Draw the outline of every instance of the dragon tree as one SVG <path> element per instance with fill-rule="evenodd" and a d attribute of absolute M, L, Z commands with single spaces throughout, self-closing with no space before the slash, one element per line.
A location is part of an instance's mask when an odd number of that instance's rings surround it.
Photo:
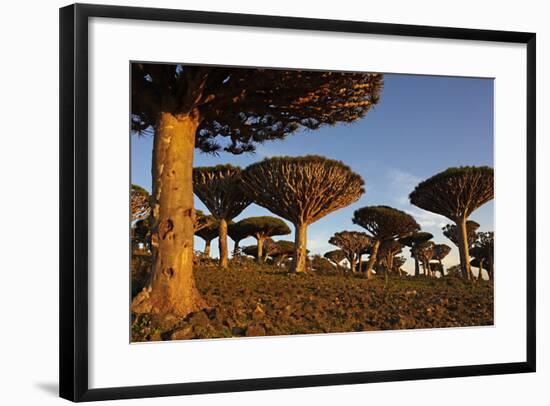
<path fill-rule="evenodd" d="M 339 266 L 341 262 L 345 259 L 346 259 L 346 255 L 343 250 L 339 249 L 328 251 L 324 254 L 324 257 L 328 259 L 334 263 L 335 265 Z"/>
<path fill-rule="evenodd" d="M 295 247 L 296 251 L 292 262 L 291 272 L 299 273 L 306 271 L 307 227 L 311 224 L 325 216 L 358 200 L 364 192 L 362 178 L 341 162 L 318 156 L 305 156 L 303 157 L 279 157 L 267 159 L 253 164 L 246 168 L 243 174 L 244 188 L 252 201 L 291 222 L 295 227 Z"/>
<path fill-rule="evenodd" d="M 476 263 L 480 264 L 479 268 L 485 268 L 488 274 L 489 280 L 493 280 L 494 276 L 494 232 L 480 232 L 476 241 L 471 249 L 471 254 L 475 257 Z"/>
<path fill-rule="evenodd" d="M 352 219 L 353 223 L 365 228 L 370 234 L 374 241 L 371 250 L 366 270 L 368 279 L 373 277 L 372 271 L 377 259 L 377 254 L 381 243 L 385 241 L 399 239 L 414 233 L 421 228 L 416 222 L 413 217 L 406 213 L 397 209 L 386 206 L 366 206 L 355 211 Z"/>
<path fill-rule="evenodd" d="M 443 259 L 450 253 L 451 249 L 452 248 L 445 244 L 435 244 L 433 247 L 433 259 L 438 261 L 439 265 L 439 269 L 442 278 L 445 274 L 444 273 L 444 268 L 442 262 Z"/>
<path fill-rule="evenodd" d="M 211 154 L 221 150 L 234 154 L 253 151 L 255 143 L 270 140 L 282 139 L 301 128 L 314 129 L 343 122 L 350 123 L 365 116 L 380 99 L 383 77 L 379 74 L 222 67 L 143 63 L 131 63 L 131 127 L 135 134 L 149 134 L 153 136 L 151 205 L 152 209 L 153 263 L 151 284 L 133 300 L 132 308 L 133 312 L 158 314 L 161 318 L 169 315 L 184 316 L 207 305 L 196 290 L 192 269 L 193 239 L 193 190 L 192 173 L 194 149 Z"/>
<path fill-rule="evenodd" d="M 467 167 L 450 168 L 420 183 L 409 196 L 411 203 L 421 208 L 444 216 L 453 221 L 458 228 L 460 261 L 463 272 L 468 279 L 472 279 L 467 236 L 467 221 L 472 212 L 494 198 L 494 172 L 492 168 L 486 166 L 480 167 L 469 166 Z"/>
<path fill-rule="evenodd" d="M 201 238 L 205 241 L 204 255 L 210 257 L 211 245 L 212 240 L 219 236 L 219 222 L 215 220 L 208 225 L 208 226 L 200 228 L 200 229 L 195 231 L 195 235 Z"/>
<path fill-rule="evenodd" d="M 260 216 L 258 217 L 251 217 L 243 219 L 238 223 L 240 228 L 244 234 L 254 237 L 257 241 L 257 253 L 256 258 L 258 262 L 263 262 L 263 249 L 264 241 L 270 237 L 290 234 L 291 230 L 284 221 L 279 218 L 268 216 Z"/>
<path fill-rule="evenodd" d="M 388 274 L 393 271 L 394 266 L 393 265 L 394 257 L 402 251 L 403 246 L 399 241 L 391 239 L 392 240 L 386 240 L 381 243 L 377 254 L 379 261 L 383 266 L 385 270 L 386 277 L 387 279 Z"/>
<path fill-rule="evenodd" d="M 329 243 L 340 248 L 349 262 L 351 272 L 357 272 L 356 266 L 360 256 L 365 250 L 372 246 L 372 238 L 363 232 L 351 231 L 336 232 L 329 240 Z"/>
<path fill-rule="evenodd" d="M 400 239 L 399 240 L 400 243 L 409 247 L 410 247 L 411 255 L 414 260 L 415 264 L 415 268 L 414 275 L 419 277 L 420 273 L 420 270 L 418 258 L 414 256 L 415 247 L 418 245 L 428 241 L 432 239 L 433 235 L 427 232 L 419 231 L 407 236 Z"/>
<path fill-rule="evenodd" d="M 228 264 L 227 228 L 230 221 L 241 213 L 252 202 L 243 194 L 242 187 L 241 169 L 230 165 L 220 165 L 212 167 L 201 167 L 193 169 L 193 183 L 194 191 L 197 196 L 210 211 L 212 215 L 219 223 L 219 262 L 221 268 L 227 268 Z"/>
<path fill-rule="evenodd" d="M 239 245 L 242 240 L 250 236 L 247 229 L 246 230 L 240 226 L 240 221 L 238 222 L 233 222 L 228 224 L 228 234 L 234 242 L 233 256 L 237 255 L 239 249 Z"/>
<path fill-rule="evenodd" d="M 424 269 L 424 276 L 433 276 L 432 271 L 430 266 L 430 262 L 434 255 L 434 248 L 435 244 L 431 241 L 428 241 L 423 243 L 415 245 L 415 246 L 412 250 L 414 257 L 419 260 L 422 264 Z"/>

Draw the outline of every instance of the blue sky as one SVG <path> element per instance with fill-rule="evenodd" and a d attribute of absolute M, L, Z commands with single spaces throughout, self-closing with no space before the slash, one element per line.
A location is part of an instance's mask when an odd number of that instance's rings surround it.
<path fill-rule="evenodd" d="M 493 79 L 485 79 L 386 74 L 380 103 L 363 119 L 352 124 L 343 124 L 312 131 L 307 130 L 299 131 L 283 140 L 267 142 L 257 146 L 256 153 L 236 156 L 223 152 L 217 156 L 207 155 L 196 151 L 194 166 L 208 166 L 227 163 L 244 167 L 263 158 L 274 156 L 296 156 L 315 154 L 342 161 L 363 177 L 366 191 L 358 202 L 328 215 L 308 228 L 308 250 L 321 254 L 335 248 L 327 243 L 330 236 L 336 232 L 344 230 L 366 231 L 351 223 L 353 211 L 366 205 L 389 205 L 412 214 L 424 230 L 434 234 L 434 241 L 452 246 L 452 251 L 443 263 L 447 266 L 459 263 L 457 248 L 441 233 L 441 227 L 450 222 L 445 218 L 415 207 L 408 202 L 408 195 L 419 182 L 451 166 L 486 165 L 493 167 Z M 152 137 L 131 135 L 132 182 L 151 190 L 151 165 Z M 493 201 L 474 212 L 470 218 L 481 224 L 480 231 L 493 231 Z M 251 216 L 272 215 L 268 210 L 252 204 L 236 220 Z M 203 249 L 204 241 L 196 237 L 194 249 Z M 196 208 L 209 212 L 202 203 L 195 197 Z M 218 256 L 217 240 L 213 240 L 212 255 Z M 413 268 L 413 262 L 409 259 L 403 268 L 410 272 Z M 253 238 L 241 241 L 242 246 L 256 243 Z M 409 258 L 409 251 L 406 247 L 402 254 Z M 294 235 L 279 237 L 292 240 Z M 230 249 L 233 243 L 229 238 Z"/>

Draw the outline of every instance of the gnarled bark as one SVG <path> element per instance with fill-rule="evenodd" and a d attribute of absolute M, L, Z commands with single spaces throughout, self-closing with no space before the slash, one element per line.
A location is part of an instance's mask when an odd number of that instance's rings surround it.
<path fill-rule="evenodd" d="M 295 226 L 295 253 L 293 259 L 291 268 L 291 272 L 298 273 L 306 272 L 307 248 L 306 250 L 307 242 L 307 224 L 299 224 Z"/>
<path fill-rule="evenodd" d="M 167 113 L 161 113 L 157 124 L 154 142 L 152 175 L 153 183 L 151 223 L 153 263 L 150 284 L 134 298 L 131 308 L 134 313 L 149 313 L 161 316 L 184 316 L 191 312 L 204 308 L 206 304 L 196 288 L 192 271 L 193 263 L 194 212 L 193 201 L 192 168 L 195 134 L 199 122 L 193 115 L 177 116 Z"/>
<path fill-rule="evenodd" d="M 463 277 L 469 280 L 472 280 L 472 275 L 470 261 L 468 240 L 467 235 L 467 231 L 466 218 L 460 218 L 456 220 L 456 224 L 458 228 L 459 246 L 458 244 L 460 258 L 461 262 L 461 266 Z"/>

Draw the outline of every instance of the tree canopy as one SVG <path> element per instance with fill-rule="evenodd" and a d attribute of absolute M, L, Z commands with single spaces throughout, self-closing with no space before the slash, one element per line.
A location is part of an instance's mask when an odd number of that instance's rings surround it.
<path fill-rule="evenodd" d="M 433 247 L 433 259 L 440 261 L 441 261 L 450 253 L 451 249 L 452 248 L 445 244 L 435 244 Z"/>
<path fill-rule="evenodd" d="M 467 217 L 480 206 L 493 199 L 494 191 L 493 168 L 485 166 L 480 167 L 467 166 L 450 168 L 420 183 L 409 196 L 411 203 L 421 208 L 444 216 L 453 220 Z"/>
<path fill-rule="evenodd" d="M 302 127 L 316 129 L 325 124 L 331 125 L 340 122 L 351 122 L 364 116 L 379 100 L 384 78 L 381 74 L 249 68 L 215 67 L 203 66 L 133 63 L 131 79 L 132 83 L 131 123 L 133 131 L 142 132 L 155 126 L 160 112 L 175 115 L 193 115 L 198 122 L 195 138 L 195 146 L 205 152 L 216 152 L 221 149 L 236 154 L 253 151 L 256 142 L 283 138 Z M 229 139 L 227 143 L 220 145 L 220 139 Z"/>
<path fill-rule="evenodd" d="M 386 206 L 366 206 L 355 211 L 352 219 L 353 223 L 365 228 L 374 239 L 381 241 L 402 238 L 419 230 L 420 226 L 416 222 L 412 216 L 400 210 Z"/>
<path fill-rule="evenodd" d="M 301 157 L 279 157 L 271 158 L 252 164 L 243 172 L 244 188 L 251 199 L 258 204 L 295 224 L 310 224 L 332 212 L 355 202 L 364 192 L 362 178 L 341 162 L 318 156 L 309 155 Z"/>
<path fill-rule="evenodd" d="M 246 218 L 236 223 L 242 235 L 253 236 L 258 240 L 269 237 L 290 234 L 291 230 L 285 222 L 279 218 L 270 216 L 259 216 L 257 217 L 252 217 Z"/>
<path fill-rule="evenodd" d="M 228 165 L 220 165 L 212 167 L 198 167 L 193 169 L 193 191 L 211 212 L 213 216 L 219 220 L 223 219 L 230 220 L 237 216 L 247 207 L 251 204 L 251 201 L 245 197 L 242 191 L 242 187 L 241 168 Z"/>
<path fill-rule="evenodd" d="M 419 231 L 411 234 L 407 236 L 400 238 L 399 241 L 400 243 L 409 247 L 431 240 L 433 238 L 433 234 L 432 234 L 428 232 Z"/>
<path fill-rule="evenodd" d="M 345 258 L 346 260 L 346 255 L 344 251 L 340 249 L 336 249 L 336 250 L 327 251 L 324 255 L 324 257 L 330 260 L 336 264 L 340 264 Z"/>
<path fill-rule="evenodd" d="M 206 241 L 210 241 L 218 237 L 219 231 L 219 221 L 214 219 L 205 227 L 203 227 L 195 231 L 195 235 L 196 235 Z"/>

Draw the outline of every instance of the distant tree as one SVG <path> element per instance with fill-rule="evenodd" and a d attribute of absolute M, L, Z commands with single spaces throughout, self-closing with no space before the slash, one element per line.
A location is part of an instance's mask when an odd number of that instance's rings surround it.
<path fill-rule="evenodd" d="M 244 194 L 242 187 L 241 169 L 230 165 L 220 165 L 213 167 L 201 167 L 193 169 L 193 183 L 194 191 L 197 196 L 210 211 L 215 218 L 219 221 L 219 240 L 220 268 L 228 268 L 227 223 L 237 216 L 247 207 L 252 203 Z"/>
<path fill-rule="evenodd" d="M 447 268 L 447 276 L 454 277 L 462 277 L 462 269 L 459 263 L 458 265 L 454 265 Z"/>
<path fill-rule="evenodd" d="M 494 172 L 492 168 L 485 166 L 483 167 L 468 167 L 450 168 L 420 183 L 410 195 L 411 203 L 423 209 L 445 216 L 454 222 L 458 228 L 460 261 L 464 273 L 467 278 L 472 279 L 467 234 L 467 227 L 466 223 L 471 213 L 494 198 Z"/>
<path fill-rule="evenodd" d="M 210 256 L 211 246 L 211 241 L 216 238 L 219 234 L 219 222 L 214 219 L 205 227 L 203 227 L 196 231 L 195 230 L 195 235 L 203 239 L 205 243 L 204 255 L 208 257 Z"/>
<path fill-rule="evenodd" d="M 471 220 L 466 221 L 466 229 L 467 241 L 468 247 L 472 247 L 478 237 L 477 232 L 481 224 Z M 460 244 L 460 233 L 458 227 L 454 224 L 448 224 L 442 228 L 443 234 L 450 240 L 458 247 Z"/>
<path fill-rule="evenodd" d="M 137 185 L 133 184 L 131 186 L 131 220 L 133 224 L 137 221 L 146 219 L 150 213 L 150 196 L 148 192 L 143 188 Z"/>
<path fill-rule="evenodd" d="M 332 250 L 325 253 L 324 256 L 326 258 L 333 262 L 335 265 L 339 266 L 341 262 L 345 259 L 346 259 L 346 255 L 344 251 L 340 249 L 335 249 L 337 250 Z"/>
<path fill-rule="evenodd" d="M 330 260 L 318 254 L 316 254 L 311 257 L 311 266 L 312 270 L 318 272 L 319 274 L 328 273 L 333 273 L 337 266 L 333 264 Z"/>
<path fill-rule="evenodd" d="M 267 159 L 247 167 L 243 175 L 245 189 L 248 195 L 255 203 L 288 220 L 295 226 L 295 238 L 296 252 L 293 258 L 292 272 L 305 272 L 306 266 L 307 226 L 330 213 L 341 208 L 345 207 L 358 200 L 364 192 L 362 178 L 341 162 L 318 156 L 305 156 L 303 157 L 280 157 Z"/>
<path fill-rule="evenodd" d="M 303 127 L 313 129 L 342 122 L 352 122 L 364 116 L 379 101 L 383 80 L 381 74 L 222 67 L 143 63 L 131 63 L 131 125 L 133 131 L 154 133 L 152 158 L 154 219 L 152 225 L 153 240 L 160 241 L 153 248 L 155 257 L 151 287 L 134 299 L 133 312 L 183 316 L 207 305 L 196 290 L 192 272 L 193 230 L 191 219 L 193 204 L 192 172 L 194 149 L 212 153 L 223 147 L 215 141 L 229 139 L 223 150 L 236 154 L 253 150 L 256 142 L 281 139 Z"/>
<path fill-rule="evenodd" d="M 386 275 L 393 271 L 393 263 L 394 257 L 402 251 L 403 245 L 396 240 L 384 240 L 380 245 L 377 255 L 379 259 L 380 265 L 384 268 Z"/>
<path fill-rule="evenodd" d="M 373 245 L 373 241 L 371 237 L 364 232 L 350 231 L 336 232 L 329 240 L 329 243 L 338 247 L 342 250 L 350 264 L 350 268 L 351 272 L 357 272 L 356 266 L 361 253 Z"/>
<path fill-rule="evenodd" d="M 414 256 L 413 252 L 416 245 L 426 242 L 432 239 L 434 237 L 431 233 L 419 231 L 405 237 L 399 239 L 400 243 L 407 246 L 411 248 L 411 255 L 414 260 L 415 264 L 415 268 L 414 275 L 419 277 L 420 271 L 419 263 L 418 259 Z"/>
<path fill-rule="evenodd" d="M 444 268 L 442 262 L 443 259 L 450 253 L 451 249 L 452 248 L 445 244 L 435 244 L 433 247 L 433 259 L 438 261 L 439 265 L 439 271 L 442 277 L 444 276 Z"/>
<path fill-rule="evenodd" d="M 402 266 L 405 264 L 406 260 L 407 259 L 403 256 L 400 256 L 398 255 L 393 258 L 393 269 L 392 271 L 397 273 L 401 276 L 404 272 L 406 275 L 405 271 L 402 270 Z"/>
<path fill-rule="evenodd" d="M 293 256 L 295 252 L 295 244 L 293 241 L 281 240 L 273 242 L 273 246 L 270 244 L 266 244 L 266 250 L 269 254 L 275 261 L 275 265 L 279 266 L 288 258 Z"/>
<path fill-rule="evenodd" d="M 481 265 L 482 268 L 485 261 L 485 268 L 488 274 L 489 280 L 493 280 L 494 276 L 494 232 L 480 232 L 477 239 L 474 244 L 470 252 Z"/>
<path fill-rule="evenodd" d="M 234 242 L 234 246 L 233 253 L 234 257 L 238 253 L 240 241 L 248 237 L 250 237 L 249 230 L 241 227 L 240 222 L 233 222 L 228 225 L 228 234 Z"/>
<path fill-rule="evenodd" d="M 418 231 L 420 228 L 412 216 L 402 211 L 386 206 L 366 206 L 355 211 L 352 219 L 353 223 L 365 228 L 374 239 L 366 271 L 369 279 L 373 277 L 372 269 L 377 259 L 377 254 L 381 243 L 385 241 L 399 239 Z"/>
<path fill-rule="evenodd" d="M 270 237 L 290 234 L 291 230 L 284 221 L 279 218 L 270 216 L 260 216 L 258 217 L 251 217 L 241 220 L 238 224 L 243 233 L 253 237 L 257 240 L 257 246 L 258 252 L 256 256 L 258 262 L 262 262 L 263 258 L 263 242 Z"/>
<path fill-rule="evenodd" d="M 415 245 L 413 249 L 414 257 L 418 259 L 422 263 L 424 270 L 424 274 L 427 276 L 433 276 L 430 266 L 430 262 L 434 255 L 434 248 L 435 244 L 431 241 L 428 241 L 423 243 Z"/>

